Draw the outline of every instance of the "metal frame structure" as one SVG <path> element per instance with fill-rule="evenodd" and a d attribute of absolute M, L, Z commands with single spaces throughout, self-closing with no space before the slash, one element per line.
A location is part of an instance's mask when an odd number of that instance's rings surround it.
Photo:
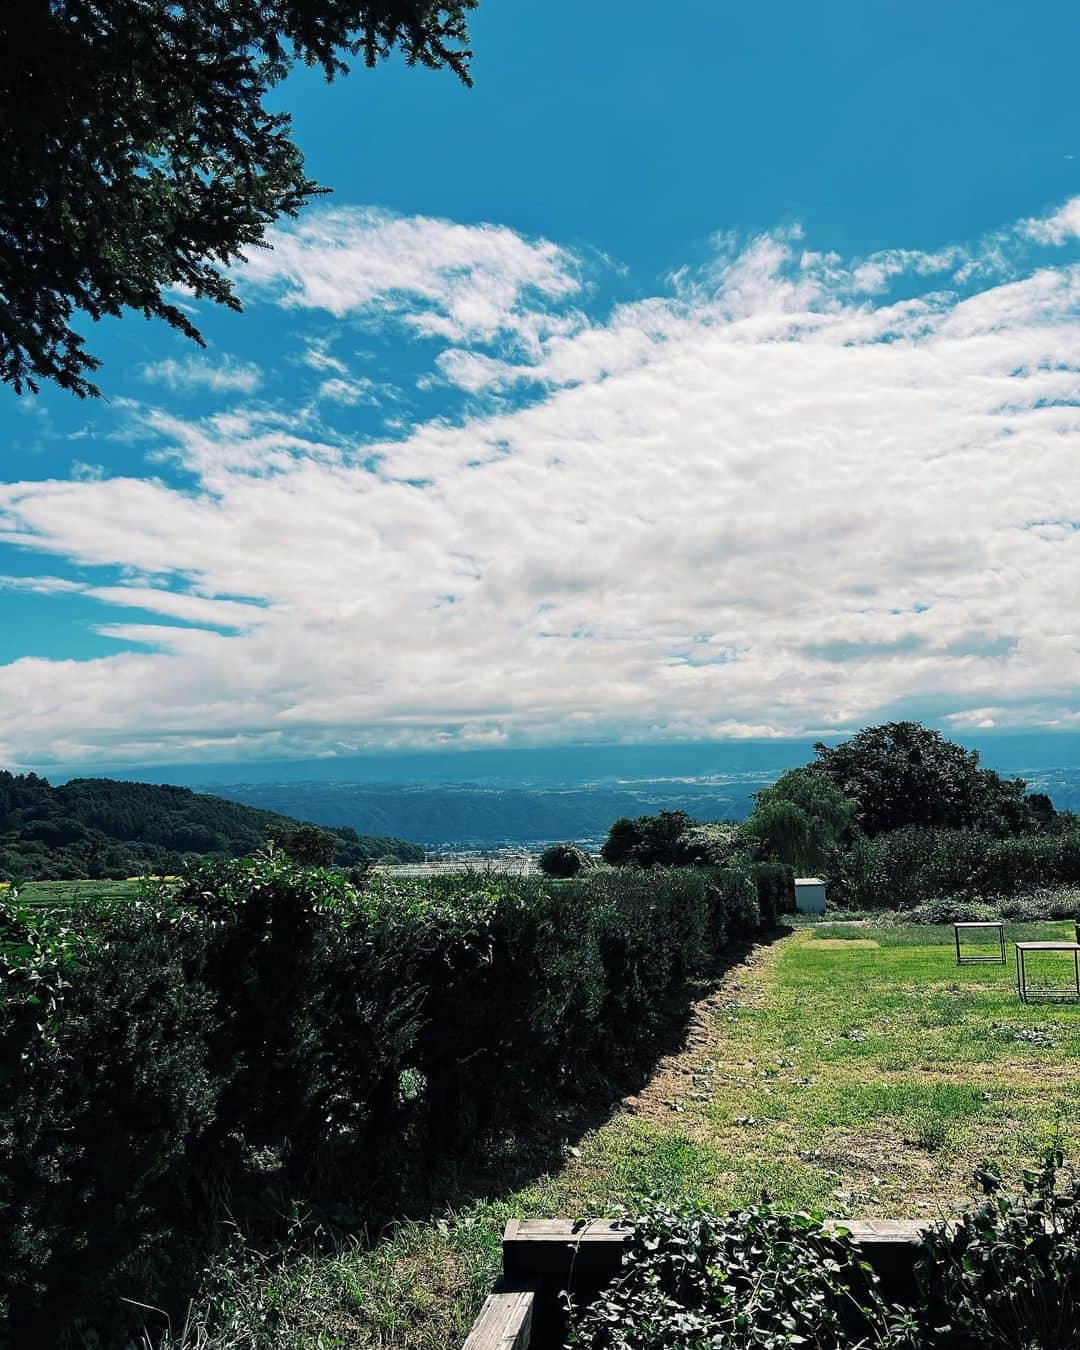
<path fill-rule="evenodd" d="M 1028 1003 L 1034 999 L 1040 1001 L 1071 1001 L 1080 1002 L 1080 943 L 1066 941 L 1016 942 L 1017 991 L 1021 1002 Z M 1026 958 L 1031 951 L 1044 951 L 1071 952 L 1074 959 L 1074 980 L 1071 986 L 1030 989 L 1027 981 Z"/>
<path fill-rule="evenodd" d="M 1007 964 L 1006 942 L 1003 923 L 998 921 L 986 921 L 982 922 L 958 922 L 953 924 L 955 940 L 957 965 L 974 964 Z M 999 947 L 998 953 L 992 955 L 982 954 L 961 954 L 961 929 L 993 929 L 997 932 Z"/>

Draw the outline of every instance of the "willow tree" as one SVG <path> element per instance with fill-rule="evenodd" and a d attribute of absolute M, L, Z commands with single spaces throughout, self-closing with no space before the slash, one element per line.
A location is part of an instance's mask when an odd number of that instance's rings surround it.
<path fill-rule="evenodd" d="M 804 767 L 788 771 L 771 787 L 755 794 L 756 808 L 741 828 L 743 836 L 756 842 L 766 856 L 773 857 L 805 874 L 828 869 L 841 843 L 850 829 L 855 815 L 856 803 L 847 797 L 823 774 L 814 768 Z"/>
<path fill-rule="evenodd" d="M 160 319 L 201 345 L 201 333 L 175 298 L 178 291 L 240 309 L 234 287 L 223 269 L 264 240 L 266 229 L 281 216 L 294 216 L 321 187 L 307 176 L 286 112 L 268 110 L 267 97 L 298 61 L 319 68 L 330 81 L 358 60 L 370 67 L 397 49 L 409 64 L 448 69 L 470 84 L 467 16 L 478 0 L 64 0 L 11 0 L 0 6 L 0 377 L 20 394 L 50 380 L 82 397 L 100 393 L 91 376 L 101 366 L 74 324 L 132 310 Z"/>

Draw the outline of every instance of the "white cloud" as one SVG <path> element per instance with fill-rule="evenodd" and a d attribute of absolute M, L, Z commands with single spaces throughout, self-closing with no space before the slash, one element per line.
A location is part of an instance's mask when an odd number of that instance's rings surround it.
<path fill-rule="evenodd" d="M 207 390 L 218 393 L 229 392 L 251 394 L 260 386 L 262 376 L 259 367 L 253 363 L 237 361 L 229 357 L 212 357 L 205 354 L 178 359 L 169 358 L 142 366 L 140 372 L 146 381 L 163 384 L 173 390 Z"/>
<path fill-rule="evenodd" d="M 196 421 L 159 411 L 137 424 L 196 478 L 193 490 L 149 479 L 29 482 L 0 487 L 0 538 L 86 566 L 118 567 L 137 580 L 93 595 L 204 626 L 112 623 L 109 634 L 147 649 L 84 662 L 16 661 L 0 669 L 7 760 L 307 754 L 366 746 L 496 744 L 519 740 L 764 736 L 844 729 L 899 711 L 956 726 L 1079 725 L 1080 627 L 1072 600 L 1080 585 L 1080 275 L 1072 259 L 1007 279 L 874 302 L 860 267 L 903 265 L 905 277 L 941 280 L 922 253 L 846 263 L 786 231 L 725 249 L 712 267 L 678 276 L 671 292 L 562 329 L 527 317 L 524 293 L 507 282 L 511 318 L 539 337 L 515 356 L 468 351 L 466 333 L 489 335 L 456 308 L 458 273 L 408 283 L 454 330 L 441 372 L 476 391 L 538 381 L 544 393 L 527 407 L 417 426 L 400 439 L 358 444 L 300 411 L 245 409 Z M 270 293 L 323 305 L 321 286 L 347 286 L 355 242 L 326 247 L 297 241 Z M 395 297 L 363 269 L 343 312 Z M 500 240 L 516 277 L 536 245 Z"/>
<path fill-rule="evenodd" d="M 567 300 L 581 288 L 575 255 L 545 240 L 528 240 L 504 227 L 487 224 L 469 226 L 427 217 L 399 217 L 383 211 L 340 208 L 308 211 L 298 225 L 272 230 L 268 238 L 272 248 L 252 251 L 240 276 L 241 288 L 250 295 L 269 297 L 285 307 L 324 310 L 335 316 L 368 315 L 383 321 L 392 314 L 420 335 L 454 341 L 488 341 L 508 335 L 533 345 L 543 333 L 569 322 L 550 317 L 539 305 Z"/>
<path fill-rule="evenodd" d="M 83 595 L 106 604 L 143 609 L 186 622 L 238 629 L 250 627 L 265 620 L 265 611 L 260 605 L 208 597 L 165 589 L 159 586 L 131 584 L 107 586 L 93 586 L 86 583 L 48 575 L 26 576 L 0 575 L 0 589 L 41 595 L 74 594 Z"/>
<path fill-rule="evenodd" d="M 343 376 L 348 374 L 348 368 L 342 360 L 332 355 L 327 349 L 329 345 L 327 341 L 311 341 L 299 359 L 312 369 L 322 372 L 333 371 Z"/>
<path fill-rule="evenodd" d="M 83 588 L 81 584 L 67 579 L 50 576 L 18 576 L 0 575 L 0 590 L 19 591 L 32 594 L 49 595 L 81 592 Z"/>
<path fill-rule="evenodd" d="M 318 398 L 350 406 L 360 403 L 378 403 L 378 398 L 375 392 L 375 383 L 369 379 L 335 377 L 322 380 L 318 389 Z"/>
<path fill-rule="evenodd" d="M 266 613 L 261 606 L 173 591 L 147 585 L 123 585 L 119 586 L 85 587 L 85 594 L 107 604 L 143 609 L 186 622 L 232 628 L 248 628 L 263 621 Z"/>
<path fill-rule="evenodd" d="M 852 281 L 855 290 L 870 293 L 879 293 L 885 290 L 894 277 L 905 274 L 925 276 L 957 268 L 967 261 L 962 249 L 950 248 L 936 253 L 903 249 L 886 250 L 873 254 L 855 268 L 852 273 Z"/>
<path fill-rule="evenodd" d="M 1072 239 L 1080 237 L 1080 197 L 1074 197 L 1068 201 L 1059 209 L 1046 217 L 1032 219 L 1022 223 L 1020 231 L 1038 243 L 1059 246 Z"/>

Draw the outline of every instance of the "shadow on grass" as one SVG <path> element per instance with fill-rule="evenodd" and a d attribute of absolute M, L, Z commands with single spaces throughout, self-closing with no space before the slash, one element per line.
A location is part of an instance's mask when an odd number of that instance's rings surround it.
<path fill-rule="evenodd" d="M 369 1184 L 357 1170 L 362 1161 L 347 1147 L 318 1159 L 299 1186 L 273 1188 L 273 1202 L 268 1208 L 266 1184 L 252 1204 L 239 1204 L 230 1217 L 266 1250 L 268 1241 L 286 1242 L 280 1216 L 302 1211 L 306 1217 L 299 1234 L 309 1250 L 313 1236 L 330 1244 L 346 1235 L 374 1242 L 392 1226 L 406 1220 L 432 1220 L 479 1202 L 499 1202 L 565 1164 L 567 1150 L 611 1119 L 623 1099 L 640 1093 L 652 1078 L 661 1060 L 686 1048 L 693 1007 L 715 990 L 729 971 L 745 964 L 751 953 L 790 934 L 794 929 L 783 925 L 752 939 L 734 942 L 708 977 L 685 983 L 668 998 L 650 1034 L 628 1048 L 614 1045 L 606 1060 L 583 1063 L 577 1076 L 554 1087 L 524 1086 L 500 1103 L 499 1118 L 484 1128 L 476 1127 L 468 1147 L 426 1159 L 406 1130 L 379 1181 Z"/>
<path fill-rule="evenodd" d="M 708 978 L 685 983 L 669 997 L 651 1034 L 622 1054 L 614 1053 L 606 1062 L 583 1065 L 579 1076 L 555 1090 L 534 1089 L 524 1093 L 496 1127 L 477 1136 L 474 1147 L 454 1158 L 445 1157 L 427 1174 L 412 1175 L 388 1207 L 378 1204 L 386 1219 L 412 1218 L 425 1219 L 478 1201 L 501 1201 L 565 1164 L 567 1149 L 610 1121 L 624 1098 L 637 1095 L 648 1085 L 662 1059 L 685 1050 L 694 1006 L 715 990 L 728 972 L 745 964 L 750 954 L 791 934 L 792 927 L 782 926 L 749 940 L 733 943 Z"/>

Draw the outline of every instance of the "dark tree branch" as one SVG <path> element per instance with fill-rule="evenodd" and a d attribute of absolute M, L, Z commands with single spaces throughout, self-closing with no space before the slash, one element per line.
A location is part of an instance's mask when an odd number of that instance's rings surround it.
<path fill-rule="evenodd" d="M 196 342 L 203 341 L 194 324 L 166 294 L 177 286 L 236 310 L 240 304 L 224 269 L 264 240 L 267 228 L 281 216 L 295 216 L 310 198 L 326 190 L 307 177 L 286 115 L 268 113 L 263 99 L 297 61 L 321 68 L 329 81 L 346 72 L 355 58 L 370 66 L 397 49 L 409 65 L 449 69 L 470 85 L 467 16 L 476 0 L 184 0 L 20 0 L 0 6 L 0 375 L 20 394 L 51 380 L 81 397 L 100 394 L 91 377 L 101 365 L 72 326 L 77 313 L 95 320 L 131 309 L 164 321 Z"/>

